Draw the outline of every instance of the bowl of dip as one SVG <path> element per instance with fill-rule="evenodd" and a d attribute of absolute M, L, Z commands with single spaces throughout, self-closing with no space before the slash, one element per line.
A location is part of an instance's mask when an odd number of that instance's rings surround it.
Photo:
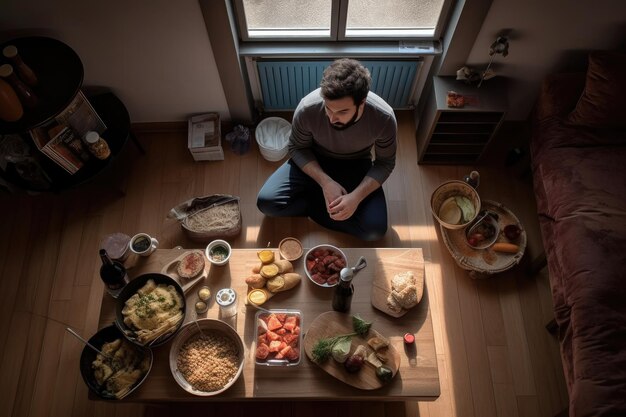
<path fill-rule="evenodd" d="M 227 264 L 230 258 L 232 251 L 230 244 L 224 240 L 218 239 L 219 240 L 214 240 L 207 245 L 205 252 L 207 258 L 213 265 L 220 266 Z"/>
<path fill-rule="evenodd" d="M 282 258 L 289 261 L 294 261 L 300 258 L 303 254 L 303 248 L 301 243 L 298 239 L 291 237 L 287 237 L 280 242 L 278 246 L 279 252 Z"/>

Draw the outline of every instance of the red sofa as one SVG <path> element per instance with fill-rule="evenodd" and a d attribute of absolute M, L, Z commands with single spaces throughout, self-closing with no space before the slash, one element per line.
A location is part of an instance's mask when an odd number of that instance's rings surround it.
<path fill-rule="evenodd" d="M 531 151 L 533 178 L 542 235 L 548 266 L 562 359 L 569 395 L 569 416 L 626 416 L 626 79 L 626 55 L 612 52 L 597 52 L 589 54 L 589 66 L 586 73 L 553 75 L 545 79 L 534 117 Z"/>

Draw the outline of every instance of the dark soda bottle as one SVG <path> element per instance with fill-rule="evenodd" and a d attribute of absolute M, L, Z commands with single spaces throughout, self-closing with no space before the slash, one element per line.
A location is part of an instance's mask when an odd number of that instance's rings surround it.
<path fill-rule="evenodd" d="M 117 298 L 122 289 L 129 282 L 125 267 L 119 262 L 112 260 L 105 249 L 100 249 L 99 253 L 102 261 L 102 265 L 100 269 L 100 275 L 105 285 L 105 288 L 112 297 Z"/>
<path fill-rule="evenodd" d="M 336 286 L 332 301 L 332 307 L 335 311 L 344 312 L 349 312 L 351 305 L 352 297 L 354 293 L 354 288 L 352 281 L 354 274 L 352 268 L 343 268 L 340 273 L 340 280 L 337 286 Z"/>

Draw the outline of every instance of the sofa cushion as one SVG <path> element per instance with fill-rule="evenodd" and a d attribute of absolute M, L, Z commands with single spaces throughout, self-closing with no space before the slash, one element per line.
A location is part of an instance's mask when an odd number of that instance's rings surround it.
<path fill-rule="evenodd" d="M 590 127 L 605 128 L 626 127 L 626 76 L 626 54 L 606 51 L 598 51 L 589 54 L 589 61 L 584 90 L 575 108 L 570 114 L 568 120 L 570 124 Z"/>

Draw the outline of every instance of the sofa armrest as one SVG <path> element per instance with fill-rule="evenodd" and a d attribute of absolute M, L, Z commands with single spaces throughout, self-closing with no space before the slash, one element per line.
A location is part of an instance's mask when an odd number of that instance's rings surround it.
<path fill-rule="evenodd" d="M 565 116 L 574 109 L 580 97 L 585 85 L 585 72 L 579 73 L 558 73 L 547 76 L 543 82 L 535 111 L 535 117 L 536 121 L 541 121 L 551 117 Z"/>

